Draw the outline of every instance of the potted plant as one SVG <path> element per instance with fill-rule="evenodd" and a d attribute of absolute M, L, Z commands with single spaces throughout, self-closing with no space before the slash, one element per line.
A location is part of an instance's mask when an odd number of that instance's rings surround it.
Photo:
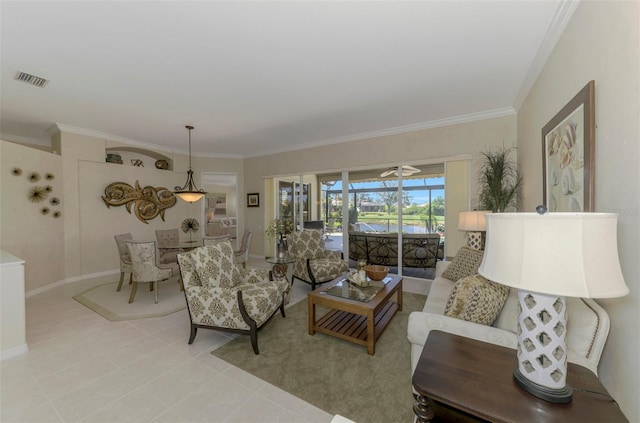
<path fill-rule="evenodd" d="M 287 252 L 287 245 L 284 236 L 292 231 L 293 227 L 291 220 L 286 218 L 275 218 L 270 222 L 265 231 L 267 238 L 272 242 L 279 234 L 279 238 L 276 245 L 276 249 L 278 258 L 282 258 L 286 256 Z"/>
<path fill-rule="evenodd" d="M 493 212 L 503 212 L 509 208 L 518 209 L 521 201 L 522 177 L 517 169 L 517 165 L 510 157 L 511 148 L 506 148 L 502 147 L 497 149 L 483 152 L 484 162 L 479 173 L 478 183 L 480 208 L 483 210 L 490 210 Z"/>

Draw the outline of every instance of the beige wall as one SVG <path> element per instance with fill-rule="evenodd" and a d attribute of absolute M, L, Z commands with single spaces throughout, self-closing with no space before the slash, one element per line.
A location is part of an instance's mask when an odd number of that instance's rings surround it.
<path fill-rule="evenodd" d="M 130 231 L 135 239 L 155 240 L 155 229 L 178 228 L 185 217 L 203 218 L 203 202 L 189 204 L 179 200 L 175 206 L 166 210 L 164 222 L 159 216 L 145 224 L 126 211 L 124 206 L 107 208 L 101 198 L 107 184 L 119 181 L 134 185 L 137 179 L 141 185 L 161 186 L 172 190 L 177 185 L 183 185 L 186 179 L 187 158 L 183 155 L 169 154 L 174 162 L 174 171 L 157 170 L 155 166 L 139 167 L 105 163 L 105 148 L 115 146 L 112 142 L 84 135 L 63 132 L 53 135 L 53 145 L 61 152 L 61 156 L 45 152 L 22 145 L 2 141 L 0 145 L 2 194 L 0 206 L 0 245 L 2 249 L 26 260 L 26 292 L 31 294 L 47 288 L 53 284 L 75 281 L 86 277 L 119 271 L 119 261 L 113 235 Z M 41 216 L 40 208 L 27 200 L 28 189 L 33 185 L 26 180 L 26 172 L 37 169 L 41 174 L 51 172 L 57 176 L 51 183 L 55 193 L 61 200 L 62 217 Z M 200 172 L 215 171 L 239 174 L 238 183 L 242 185 L 242 161 L 238 159 L 194 158 L 194 178 L 200 187 Z M 25 174 L 19 178 L 11 176 L 11 167 L 22 167 Z M 182 238 L 189 236 L 180 231 Z"/>
<path fill-rule="evenodd" d="M 441 127 L 402 134 L 380 137 L 253 158 L 245 159 L 245 192 L 259 192 L 261 197 L 261 207 L 246 209 L 247 216 L 246 220 L 247 228 L 254 233 L 254 241 L 251 247 L 251 254 L 264 255 L 264 210 L 263 201 L 265 185 L 263 179 L 268 176 L 322 173 L 360 168 L 376 168 L 403 163 L 431 163 L 454 160 L 471 155 L 471 165 L 469 170 L 471 198 L 469 208 L 477 207 L 477 188 L 475 181 L 481 162 L 481 152 L 492 146 L 501 146 L 510 147 L 516 145 L 516 115 Z"/>
<path fill-rule="evenodd" d="M 640 356 L 640 280 L 638 244 L 640 237 L 640 106 L 640 56 L 639 35 L 640 14 L 638 2 L 582 2 L 575 13 L 518 114 L 518 149 L 519 165 L 524 177 L 524 205 L 526 210 L 532 210 L 543 201 L 542 186 L 541 128 L 590 80 L 595 80 L 596 147 L 595 152 L 595 211 L 619 213 L 618 236 L 620 260 L 624 276 L 631 293 L 623 298 L 599 301 L 611 316 L 611 331 L 599 368 L 600 379 L 621 406 L 630 421 L 640 421 L 640 404 L 637 399 L 640 388 L 640 368 L 637 364 Z"/>
<path fill-rule="evenodd" d="M 64 217 L 68 209 L 63 197 L 63 183 L 62 160 L 60 156 L 26 146 L 0 140 L 0 248 L 16 256 L 25 260 L 25 285 L 27 291 L 37 289 L 58 281 L 64 278 L 65 257 L 64 250 Z M 45 186 L 50 185 L 53 189 L 46 200 L 39 203 L 33 203 L 28 198 L 30 190 L 36 186 Z M 35 183 L 28 182 L 27 176 L 34 171 L 39 173 L 43 179 Z M 49 201 L 54 196 L 62 200 L 59 206 L 52 206 Z M 22 176 L 13 176 L 10 171 L 15 167 L 22 169 Z M 45 181 L 44 176 L 49 172 L 56 176 L 53 180 Z M 41 213 L 42 207 L 48 207 L 51 211 L 46 216 Z M 62 213 L 61 217 L 55 219 L 52 213 L 57 210 Z"/>

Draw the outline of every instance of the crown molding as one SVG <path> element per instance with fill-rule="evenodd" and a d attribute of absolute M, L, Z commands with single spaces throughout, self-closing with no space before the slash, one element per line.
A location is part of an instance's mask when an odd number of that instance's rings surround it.
<path fill-rule="evenodd" d="M 161 152 L 175 154 L 181 154 L 187 156 L 189 153 L 187 149 L 176 149 L 151 143 L 126 138 L 103 132 L 73 126 L 64 124 L 56 123 L 47 130 L 47 134 L 52 135 L 58 132 L 64 132 L 87 136 L 136 147 Z M 217 158 L 228 158 L 241 159 L 242 155 L 228 154 L 197 153 L 192 151 L 192 156 L 198 157 Z"/>
<path fill-rule="evenodd" d="M 543 68 L 572 17 L 581 0 L 568 0 L 560 3 L 545 35 L 532 62 L 514 101 L 513 107 L 516 111 L 519 110 L 540 74 Z"/>
<path fill-rule="evenodd" d="M 516 110 L 511 107 L 503 108 L 457 116 L 448 118 L 424 122 L 369 132 L 361 133 L 340 137 L 315 141 L 289 148 L 258 153 L 244 156 L 246 158 L 259 157 L 273 154 L 277 154 L 330 145 L 386 136 L 415 132 L 421 130 L 466 123 L 482 120 L 507 116 L 516 114 Z"/>
<path fill-rule="evenodd" d="M 17 143 L 24 144 L 34 145 L 46 147 L 51 147 L 51 140 L 45 140 L 33 138 L 19 136 L 8 134 L 0 133 L 0 137 L 2 140 L 9 141 Z"/>

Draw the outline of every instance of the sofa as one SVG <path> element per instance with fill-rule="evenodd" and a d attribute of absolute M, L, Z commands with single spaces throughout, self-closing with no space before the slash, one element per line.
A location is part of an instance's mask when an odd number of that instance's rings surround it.
<path fill-rule="evenodd" d="M 381 265 L 392 267 L 398 266 L 398 233 L 382 233 L 355 231 L 349 231 L 349 259 L 355 261 L 366 260 L 368 264 Z M 437 260 L 443 258 L 440 246 L 440 234 L 402 234 L 402 262 L 403 268 L 419 268 L 426 269 L 435 267 Z"/>
<path fill-rule="evenodd" d="M 236 218 L 221 218 L 217 219 L 214 219 L 208 222 L 206 230 L 206 236 L 213 237 L 227 235 L 230 239 L 234 239 L 237 237 L 236 228 Z"/>
<path fill-rule="evenodd" d="M 517 349 L 518 289 L 510 289 L 504 305 L 492 325 L 483 325 L 445 315 L 446 306 L 456 282 L 441 276 L 452 262 L 448 261 L 437 261 L 436 271 L 422 311 L 413 312 L 409 315 L 407 335 L 411 348 L 412 373 L 416 366 L 427 338 L 431 330 L 438 330 L 510 348 Z M 567 361 L 586 367 L 597 375 L 598 365 L 609 331 L 610 321 L 606 311 L 591 299 L 567 298 Z"/>

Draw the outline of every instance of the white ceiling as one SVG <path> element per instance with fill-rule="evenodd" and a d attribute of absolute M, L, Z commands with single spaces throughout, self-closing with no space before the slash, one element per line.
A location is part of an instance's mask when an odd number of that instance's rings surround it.
<path fill-rule="evenodd" d="M 1 1 L 1 86 L 0 133 L 4 139 L 49 142 L 48 131 L 55 123 L 70 131 L 141 144 L 150 143 L 167 150 L 186 151 L 187 143 L 186 123 L 196 126 L 192 134 L 193 154 L 249 156 L 406 131 L 469 120 L 511 114 L 518 108 L 574 9 L 575 1 L 507 1 L 245 2 L 128 1 L 70 2 Z M 51 80 L 43 89 L 13 79 L 18 70 Z"/>

